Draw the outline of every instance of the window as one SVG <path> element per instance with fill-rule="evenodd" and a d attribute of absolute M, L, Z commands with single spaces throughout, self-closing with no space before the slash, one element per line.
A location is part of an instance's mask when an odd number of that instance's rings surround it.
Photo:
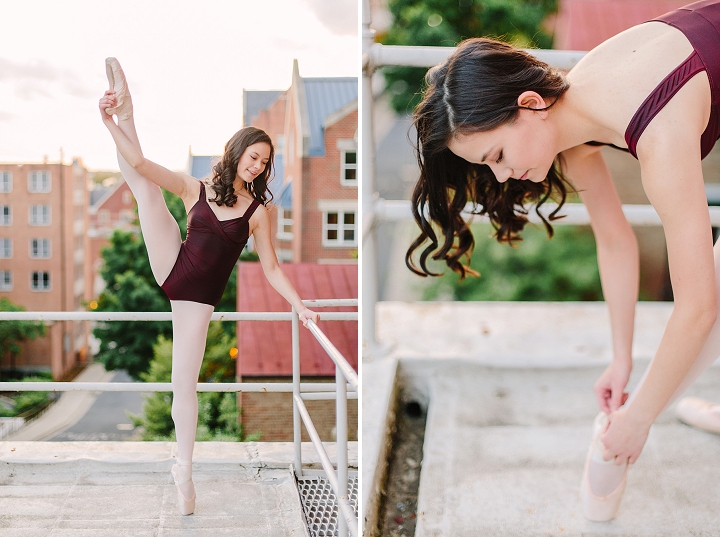
<path fill-rule="evenodd" d="M 0 171 L 0 192 L 4 193 L 8 193 L 12 191 L 12 172 L 8 171 Z"/>
<path fill-rule="evenodd" d="M 30 257 L 33 258 L 43 259 L 50 258 L 50 239 L 32 239 L 30 246 Z"/>
<path fill-rule="evenodd" d="M 10 205 L 0 205 L 0 226 L 8 226 L 12 224 L 11 209 Z"/>
<path fill-rule="evenodd" d="M 348 186 L 357 186 L 358 183 L 357 178 L 357 151 L 341 151 L 341 184 Z"/>
<path fill-rule="evenodd" d="M 325 211 L 323 217 L 323 246 L 342 246 L 347 247 L 356 245 L 356 213 L 353 211 Z"/>
<path fill-rule="evenodd" d="M 45 271 L 34 271 L 31 275 L 31 289 L 35 291 L 50 291 L 50 276 L 49 272 Z"/>
<path fill-rule="evenodd" d="M 278 207 L 278 225 L 277 238 L 281 240 L 292 240 L 293 236 L 292 225 L 293 227 L 292 210 L 290 209 L 285 209 L 281 207 Z"/>
<path fill-rule="evenodd" d="M 51 221 L 51 207 L 48 205 L 31 205 L 30 208 L 30 225 L 50 225 Z"/>
<path fill-rule="evenodd" d="M 133 201 L 133 197 L 132 192 L 128 191 L 124 191 L 122 195 L 122 198 L 123 204 L 128 205 L 132 203 Z"/>
<path fill-rule="evenodd" d="M 9 271 L 0 271 L 0 291 L 12 291 L 12 273 Z"/>
<path fill-rule="evenodd" d="M 12 239 L 8 238 L 0 238 L 0 259 L 8 259 L 12 257 Z"/>
<path fill-rule="evenodd" d="M 50 171 L 31 171 L 28 175 L 28 190 L 32 193 L 37 193 L 50 192 L 51 189 L 50 184 Z"/>

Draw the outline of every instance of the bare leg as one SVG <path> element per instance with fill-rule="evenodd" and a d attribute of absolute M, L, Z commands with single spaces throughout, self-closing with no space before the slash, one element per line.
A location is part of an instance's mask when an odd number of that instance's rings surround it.
<path fill-rule="evenodd" d="M 141 228 L 148 252 L 152 272 L 158 284 L 162 285 L 172 270 L 180 250 L 181 238 L 179 227 L 166 206 L 160 187 L 150 181 L 137 172 L 118 152 L 118 161 L 120 169 L 138 204 L 138 211 Z M 128 138 L 140 149 L 140 145 L 132 116 L 125 120 L 119 120 L 118 125 Z"/>
<path fill-rule="evenodd" d="M 698 357 L 683 381 L 667 403 L 665 409 L 669 407 L 720 355 L 720 316 L 711 331 Z M 589 469 L 589 474 L 591 487 L 595 493 L 602 496 L 608 494 L 617 488 L 622 479 L 625 465 L 618 466 L 591 462 Z M 718 292 L 718 301 L 720 305 L 720 240 L 714 247 L 714 252 L 716 272 L 716 292 Z M 642 385 L 645 381 L 649 367 L 649 365 L 640 381 L 627 400 L 626 405 L 633 399 Z"/>
<path fill-rule="evenodd" d="M 198 411 L 197 385 L 199 373 L 204 354 L 208 327 L 211 315 L 214 310 L 213 306 L 189 301 L 171 301 L 173 321 L 172 382 L 173 392 L 172 415 L 175 427 L 178 450 L 178 461 L 190 462 L 192 458 L 197 425 Z M 193 483 L 190 481 L 179 485 L 185 498 L 191 498 L 194 493 Z"/>

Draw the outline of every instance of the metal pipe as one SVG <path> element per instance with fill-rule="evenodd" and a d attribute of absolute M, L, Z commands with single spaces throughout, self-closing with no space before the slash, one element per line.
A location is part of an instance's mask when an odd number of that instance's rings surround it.
<path fill-rule="evenodd" d="M 336 432 L 337 464 L 338 482 L 339 488 L 337 497 L 349 499 L 348 492 L 348 461 L 347 444 L 348 438 L 347 415 L 347 386 L 343 375 L 339 368 L 336 368 Z M 339 537 L 347 537 L 347 526 L 342 518 L 338 516 L 338 533 Z"/>
<path fill-rule="evenodd" d="M 335 393 L 329 392 L 303 392 L 300 395 L 304 401 L 310 400 L 334 400 L 336 396 Z M 358 399 L 358 395 L 357 392 L 347 392 L 347 399 Z"/>
<path fill-rule="evenodd" d="M 112 382 L 0 382 L 0 392 L 5 391 L 91 391 L 116 392 L 172 392 L 172 383 Z M 295 393 L 295 383 L 197 383 L 197 392 L 256 392 Z M 298 383 L 299 387 L 298 393 L 302 394 L 302 390 L 309 393 L 322 392 L 334 396 L 335 386 L 330 383 Z"/>
<path fill-rule="evenodd" d="M 389 222 L 413 220 L 410 202 L 405 200 L 381 200 L 377 205 L 376 218 Z M 660 217 L 651 205 L 637 205 L 627 204 L 623 206 L 623 211 L 630 224 L 636 226 L 655 226 L 662 225 Z M 566 203 L 559 213 L 567 216 L 558 220 L 553 221 L 553 225 L 571 224 L 576 225 L 590 225 L 590 219 L 585 205 L 578 203 Z M 720 207 L 708 207 L 712 226 L 720 226 Z M 473 222 L 488 222 L 488 218 L 470 214 L 473 204 L 467 204 L 463 216 L 467 219 L 472 218 Z M 558 206 L 552 203 L 547 203 L 542 205 L 541 212 L 545 215 L 549 214 Z M 531 205 L 528 216 L 530 222 L 539 223 L 539 219 Z"/>
<path fill-rule="evenodd" d="M 293 392 L 293 431 L 295 470 L 296 476 L 300 477 L 303 476 L 301 446 L 301 426 L 300 417 L 297 405 L 295 402 L 300 395 L 300 367 L 299 326 L 299 315 L 293 306 L 292 311 L 292 366 L 293 380 L 292 384 Z"/>
<path fill-rule="evenodd" d="M 294 396 L 295 404 L 305 425 L 312 442 L 318 454 L 322 466 L 326 474 L 327 479 L 338 500 L 338 504 L 352 536 L 357 537 L 357 532 L 358 520 L 350 503 L 347 497 L 343 498 L 338 493 L 339 490 L 337 477 L 334 468 L 314 426 L 302 399 L 298 396 Z"/>
<path fill-rule="evenodd" d="M 359 389 L 358 375 L 357 374 L 337 349 L 311 319 L 307 321 L 307 326 L 320 344 L 326 351 L 330 357 L 355 391 Z"/>
<path fill-rule="evenodd" d="M 356 299 L 326 299 L 304 300 L 302 301 L 306 306 L 311 307 L 358 307 L 359 303 L 359 300 L 355 298 Z"/>
<path fill-rule="evenodd" d="M 2 312 L 0 314 L 0 320 L 53 321 L 63 321 L 67 320 L 82 321 L 172 321 L 172 312 L 61 312 Z M 290 321 L 292 317 L 292 312 L 217 312 L 212 314 L 211 320 L 216 321 Z M 357 321 L 359 317 L 357 312 L 322 312 L 322 321 Z"/>

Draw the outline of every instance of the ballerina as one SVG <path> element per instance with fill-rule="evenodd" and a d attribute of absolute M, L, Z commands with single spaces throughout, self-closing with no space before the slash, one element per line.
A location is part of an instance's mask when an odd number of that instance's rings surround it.
<path fill-rule="evenodd" d="M 107 58 L 106 69 L 110 86 L 99 102 L 101 116 L 117 147 L 119 167 L 137 202 L 140 225 L 146 245 L 153 275 L 170 300 L 173 326 L 172 379 L 173 398 L 172 413 L 177 439 L 177 460 L 171 471 L 177 488 L 180 511 L 184 516 L 194 512 L 196 495 L 192 477 L 192 459 L 198 416 L 197 382 L 204 351 L 210 318 L 246 242 L 251 235 L 268 282 L 297 310 L 304 325 L 310 320 L 319 321 L 319 315 L 306 307 L 279 266 L 270 236 L 270 220 L 265 205 L 268 201 L 267 184 L 272 172 L 274 149 L 270 137 L 263 131 L 253 127 L 242 128 L 227 142 L 221 161 L 214 166 L 211 178 L 201 181 L 182 173 L 173 172 L 147 159 L 143 155 L 134 124 L 132 100 L 123 70 L 115 58 Z M 187 210 L 187 239 L 182 243 L 179 227 L 165 204 L 161 188 L 180 196 Z"/>
<path fill-rule="evenodd" d="M 597 417 L 581 485 L 584 516 L 594 521 L 614 518 L 625 488 L 628 466 L 638 459 L 655 418 L 720 354 L 720 322 L 716 322 L 720 273 L 720 246 L 714 246 L 700 163 L 720 135 L 720 2 L 700 1 L 623 32 L 593 49 L 566 75 L 522 51 L 502 42 L 480 38 L 465 40 L 446 61 L 428 71 L 423 99 L 414 111 L 420 176 L 412 197 L 412 208 L 422 232 L 406 253 L 407 267 L 421 275 L 435 275 L 426 266 L 427 258 L 440 259 L 463 276 L 470 269 L 462 263 L 472 250 L 474 239 L 461 214 L 468 200 L 480 206 L 479 213 L 487 215 L 495 228 L 498 242 L 513 243 L 527 222 L 525 203 L 556 199 L 562 207 L 569 189 L 577 190 L 587 208 L 596 240 L 601 280 L 610 315 L 614 357 L 593 388 L 602 412 Z M 644 190 L 661 219 L 667 243 L 671 279 L 675 298 L 674 309 L 654 359 L 629 400 L 624 392 L 632 367 L 632 341 L 639 266 L 637 244 L 600 151 L 601 144 L 630 152 L 640 162 Z M 550 235 L 559 207 L 547 217 L 540 215 Z M 441 229 L 439 238 L 431 224 Z"/>

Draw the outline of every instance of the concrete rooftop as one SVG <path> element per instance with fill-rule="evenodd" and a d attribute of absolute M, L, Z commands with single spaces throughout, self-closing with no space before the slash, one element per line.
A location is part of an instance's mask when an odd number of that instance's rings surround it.
<path fill-rule="evenodd" d="M 4 537 L 119 537 L 222 536 L 273 537 L 306 535 L 299 498 L 289 468 L 293 455 L 292 443 L 242 443 L 198 442 L 195 448 L 193 477 L 197 493 L 196 513 L 190 516 L 181 516 L 178 512 L 176 490 L 169 472 L 173 461 L 175 444 L 167 442 L 44 442 L 11 440 L 0 442 L 0 534 Z M 303 461 L 310 467 L 319 467 L 319 461 L 311 444 L 303 443 Z M 350 443 L 350 464 L 357 468 L 357 443 Z M 336 459 L 335 444 L 325 444 L 332 460 Z"/>
<path fill-rule="evenodd" d="M 659 536 L 720 535 L 720 436 L 688 428 L 676 419 L 672 408 L 662 414 L 653 427 L 642 456 L 629 472 L 627 491 L 616 520 L 603 524 L 584 520 L 579 503 L 579 487 L 594 416 L 598 411 L 591 387 L 611 358 L 608 314 L 603 303 L 380 303 L 377 310 L 378 340 L 391 351 L 370 353 L 363 359 L 363 506 L 365 518 L 373 522 L 372 509 L 388 441 L 386 415 L 392 415 L 393 401 L 399 386 L 405 400 L 415 400 L 428 408 L 418 502 L 416 537 L 463 536 Z M 658 344 L 673 304 L 648 303 L 637 306 L 635 365 L 629 388 L 634 387 Z M 720 368 L 712 366 L 687 393 L 720 402 Z"/>

